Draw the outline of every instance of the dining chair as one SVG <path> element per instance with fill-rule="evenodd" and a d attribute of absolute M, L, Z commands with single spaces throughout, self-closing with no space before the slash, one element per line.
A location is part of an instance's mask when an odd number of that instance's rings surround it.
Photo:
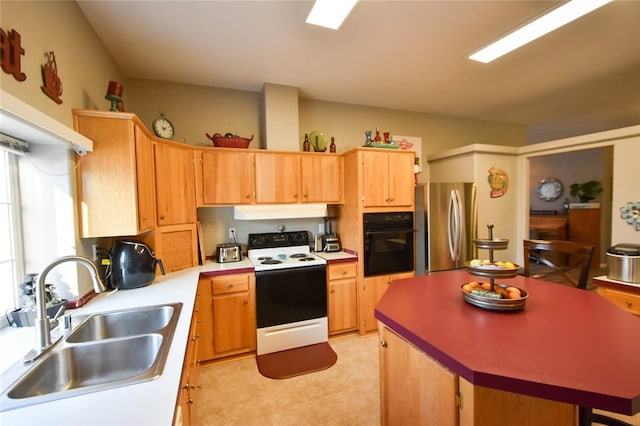
<path fill-rule="evenodd" d="M 535 278 L 540 278 L 569 285 L 581 289 L 586 289 L 592 260 L 595 250 L 594 246 L 570 241 L 558 240 L 524 240 L 523 244 L 524 250 L 524 270 L 523 275 Z"/>
<path fill-rule="evenodd" d="M 523 240 L 524 254 L 524 275 L 533 278 L 537 278 L 572 286 L 586 291 L 593 255 L 595 250 L 594 246 L 570 241 L 558 240 Z M 579 407 L 579 426 L 588 426 L 594 424 L 599 424 L 609 426 L 633 426 L 628 423 L 600 413 L 594 413 L 590 407 Z"/>

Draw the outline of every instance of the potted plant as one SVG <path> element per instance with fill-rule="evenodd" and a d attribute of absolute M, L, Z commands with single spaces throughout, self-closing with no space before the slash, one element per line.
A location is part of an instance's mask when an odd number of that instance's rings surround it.
<path fill-rule="evenodd" d="M 580 202 L 587 203 L 596 198 L 596 196 L 602 192 L 603 190 L 601 183 L 598 181 L 592 180 L 587 182 L 581 183 L 573 183 L 570 187 L 570 193 L 573 198 L 577 196 L 580 200 Z"/>

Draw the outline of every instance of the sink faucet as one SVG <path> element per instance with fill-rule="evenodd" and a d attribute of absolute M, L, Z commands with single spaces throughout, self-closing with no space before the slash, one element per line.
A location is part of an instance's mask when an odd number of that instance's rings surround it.
<path fill-rule="evenodd" d="M 85 266 L 89 271 L 91 275 L 95 293 L 101 293 L 107 290 L 99 275 L 98 269 L 92 261 L 84 257 L 71 255 L 73 256 L 64 256 L 56 259 L 43 269 L 38 278 L 36 293 L 36 317 L 35 321 L 36 341 L 36 345 L 25 357 L 23 361 L 26 363 L 32 362 L 45 352 L 52 346 L 51 333 L 51 324 L 46 311 L 45 283 L 46 277 L 51 270 L 62 263 L 69 262 L 76 262 Z"/>

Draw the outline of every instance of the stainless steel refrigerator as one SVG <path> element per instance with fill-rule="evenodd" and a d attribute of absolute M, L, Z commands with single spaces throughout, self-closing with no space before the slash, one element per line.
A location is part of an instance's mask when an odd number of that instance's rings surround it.
<path fill-rule="evenodd" d="M 416 185 L 415 211 L 416 229 L 416 275 L 422 275 L 427 272 L 464 268 L 467 261 L 477 257 L 477 251 L 473 241 L 477 236 L 477 192 L 475 183 L 428 183 Z"/>

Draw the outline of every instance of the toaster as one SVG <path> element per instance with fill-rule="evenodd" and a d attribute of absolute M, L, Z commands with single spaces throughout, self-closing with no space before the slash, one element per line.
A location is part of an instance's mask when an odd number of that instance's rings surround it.
<path fill-rule="evenodd" d="M 218 263 L 236 262 L 242 260 L 241 244 L 237 243 L 226 243 L 224 244 L 218 244 L 217 247 L 216 258 Z"/>

